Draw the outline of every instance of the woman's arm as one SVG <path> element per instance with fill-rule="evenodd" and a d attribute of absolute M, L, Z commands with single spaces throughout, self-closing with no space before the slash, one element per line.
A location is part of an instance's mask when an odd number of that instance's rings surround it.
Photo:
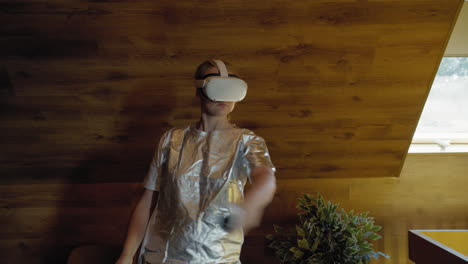
<path fill-rule="evenodd" d="M 138 202 L 133 211 L 129 226 L 127 235 L 122 252 L 117 263 L 131 263 L 138 248 L 143 238 L 149 218 L 151 209 L 153 204 L 153 194 L 156 202 L 157 202 L 158 192 L 151 190 L 145 188 Z"/>
<path fill-rule="evenodd" d="M 251 174 L 252 184 L 248 190 L 246 190 L 244 197 L 244 202 L 239 206 L 244 210 L 245 214 L 243 224 L 245 234 L 249 232 L 252 229 L 259 226 L 260 224 L 264 209 L 273 199 L 276 188 L 276 182 L 274 172 L 270 167 L 262 166 L 253 168 Z"/>

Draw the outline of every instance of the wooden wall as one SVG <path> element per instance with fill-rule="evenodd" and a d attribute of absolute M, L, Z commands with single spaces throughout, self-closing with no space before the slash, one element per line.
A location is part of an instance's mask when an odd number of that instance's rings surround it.
<path fill-rule="evenodd" d="M 266 249 L 267 241 L 264 236 L 272 231 L 272 224 L 289 225 L 296 222 L 296 199 L 303 193 L 320 193 L 326 198 L 338 203 L 347 210 L 353 209 L 357 212 L 369 211 L 369 216 L 375 217 L 376 223 L 384 227 L 379 233 L 384 237 L 376 243 L 375 248 L 390 255 L 391 259 L 373 263 L 404 264 L 409 263 L 407 249 L 407 229 L 468 229 L 468 223 L 468 161 L 468 153 L 458 154 L 408 154 L 400 178 L 322 179 L 283 179 L 278 181 L 278 189 L 273 203 L 268 207 L 261 227 L 255 230 L 246 238 L 242 254 L 242 260 L 244 264 L 275 263 L 272 252 Z M 117 246 L 122 246 L 131 210 L 141 189 L 140 181 L 131 183 L 104 183 L 84 184 L 72 183 L 62 184 L 58 183 L 1 185 L 0 212 L 0 247 L 1 263 L 62 263 L 71 249 L 75 246 L 94 243 Z"/>
<path fill-rule="evenodd" d="M 449 175 L 442 169 L 447 162 L 460 170 L 466 169 L 457 157 L 419 158 L 409 154 L 407 162 L 412 169 L 438 164 L 429 181 L 422 173 L 414 171 L 399 178 L 411 139 L 437 68 L 463 1 L 459 0 L 345 1 L 217 1 L 51 1 L 0 1 L 0 225 L 0 263 L 61 263 L 71 247 L 85 243 L 121 244 L 132 205 L 140 191 L 138 184 L 146 172 L 157 140 L 164 130 L 196 121 L 200 110 L 192 86 L 192 76 L 197 65 L 207 58 L 221 58 L 233 63 L 250 88 L 246 100 L 237 105 L 232 120 L 240 126 L 252 129 L 266 139 L 274 162 L 278 169 L 279 198 L 270 208 L 265 223 L 292 220 L 292 204 L 299 191 L 320 190 L 351 208 L 375 211 L 386 231 L 384 250 L 401 258 L 404 252 L 402 225 L 435 225 L 429 217 L 451 212 L 459 227 L 467 223 L 455 213 L 465 204 L 460 200 L 462 184 L 462 171 Z M 448 209 L 434 208 L 420 200 L 415 193 L 418 182 L 424 190 L 435 190 Z M 264 257 L 249 249 L 261 236 L 253 234 L 243 257 L 248 263 Z M 287 201 L 289 210 L 283 215 L 273 212 Z M 430 182 L 442 181 L 444 177 L 451 177 L 440 190 Z M 403 212 L 417 210 L 410 220 L 402 220 Z M 398 193 L 397 200 L 388 189 Z"/>
<path fill-rule="evenodd" d="M 157 137 L 169 127 L 185 125 L 198 119 L 200 109 L 194 94 L 192 78 L 197 65 L 207 58 L 220 58 L 231 62 L 250 86 L 247 99 L 237 105 L 232 120 L 242 127 L 251 128 L 267 139 L 276 165 L 284 178 L 373 177 L 398 176 L 434 76 L 463 0 L 345 1 L 277 1 L 260 3 L 256 1 L 223 1 L 207 3 L 203 1 L 103 1 L 1 1 L 0 32 L 0 85 L 2 162 L 0 183 L 111 182 L 129 182 L 141 178 L 146 169 Z"/>
<path fill-rule="evenodd" d="M 407 230 L 412 229 L 468 229 L 468 153 L 417 153 L 407 155 L 400 178 L 320 179 L 287 179 L 278 181 L 278 191 L 272 204 L 268 207 L 262 227 L 249 237 L 246 243 L 245 258 L 255 260 L 247 263 L 260 263 L 259 260 L 272 254 L 268 250 L 261 255 L 257 253 L 263 249 L 259 246 L 264 240 L 262 235 L 272 232 L 273 223 L 285 226 L 297 222 L 296 198 L 305 193 L 315 194 L 319 192 L 326 198 L 340 204 L 343 208 L 357 212 L 369 211 L 369 216 L 375 217 L 376 224 L 384 227 L 378 233 L 384 237 L 375 243 L 375 248 L 391 256 L 388 260 L 383 258 L 372 263 L 404 264 L 412 262 L 408 258 L 408 247 Z"/>

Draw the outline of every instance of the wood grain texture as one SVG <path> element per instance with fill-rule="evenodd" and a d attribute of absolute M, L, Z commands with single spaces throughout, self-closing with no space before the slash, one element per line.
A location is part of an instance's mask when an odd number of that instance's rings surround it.
<path fill-rule="evenodd" d="M 317 1 L 309 2 L 277 1 L 260 4 L 250 1 L 221 1 L 208 4 L 200 1 L 121 1 L 117 2 L 55 1 L 42 2 L 22 0 L 1 2 L 0 52 L 1 84 L 0 141 L 3 147 L 1 157 L 0 182 L 5 184 L 43 182 L 130 182 L 143 173 L 152 153 L 156 141 L 163 131 L 173 126 L 183 126 L 198 119 L 200 110 L 192 85 L 192 76 L 197 65 L 207 58 L 220 58 L 231 62 L 250 87 L 247 98 L 236 106 L 232 121 L 240 126 L 252 129 L 266 139 L 280 178 L 380 177 L 399 176 L 402 164 L 448 38 L 463 0 L 365 1 Z"/>
<path fill-rule="evenodd" d="M 325 198 L 340 204 L 344 209 L 359 212 L 367 211 L 383 229 L 379 233 L 384 237 L 375 243 L 375 248 L 392 256 L 389 260 L 382 259 L 373 263 L 409 264 L 407 230 L 412 229 L 468 229 L 468 223 L 468 180 L 466 176 L 468 172 L 468 154 L 409 154 L 405 162 L 401 177 L 397 178 L 309 179 L 279 179 L 274 201 L 267 207 L 261 227 L 252 231 L 246 238 L 242 252 L 243 263 L 276 263 L 272 252 L 267 248 L 268 242 L 263 236 L 272 232 L 272 224 L 287 226 L 295 224 L 297 219 L 296 199 L 304 193 L 314 194 L 319 191 Z M 0 226 L 7 227 L 0 230 L 0 255 L 4 256 L 5 263 L 62 263 L 64 257 L 75 246 L 95 243 L 116 246 L 122 246 L 132 209 L 141 193 L 141 182 L 132 183 L 102 183 L 86 184 L 78 183 L 56 184 L 20 184 L 0 186 Z"/>
<path fill-rule="evenodd" d="M 394 256 L 395 263 L 406 263 L 406 231 L 409 227 L 428 228 L 450 227 L 466 228 L 466 157 L 453 155 L 418 157 L 406 154 L 437 68 L 463 0 L 341 1 L 216 1 L 55 1 L 7 0 L 0 4 L 0 225 L 0 255 L 6 263 L 62 263 L 71 247 L 85 243 L 109 243 L 120 246 L 132 206 L 160 135 L 172 126 L 184 126 L 198 119 L 200 112 L 192 81 L 196 66 L 207 58 L 218 58 L 232 62 L 238 74 L 249 83 L 248 97 L 236 106 L 231 120 L 239 126 L 248 128 L 265 138 L 277 171 L 279 189 L 274 202 L 267 211 L 264 226 L 248 237 L 243 257 L 246 263 L 261 263 L 268 257 L 263 248 L 263 235 L 272 223 L 293 223 L 295 198 L 302 192 L 320 191 L 349 208 L 371 211 L 384 226 L 384 238 L 377 247 Z M 408 163 L 407 172 L 400 173 L 405 159 Z"/>

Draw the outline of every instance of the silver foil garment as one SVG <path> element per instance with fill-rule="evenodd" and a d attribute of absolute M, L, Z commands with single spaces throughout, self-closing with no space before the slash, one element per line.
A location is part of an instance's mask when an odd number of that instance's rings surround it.
<path fill-rule="evenodd" d="M 229 216 L 231 203 L 238 204 L 243 201 L 243 193 L 246 182 L 250 180 L 250 173 L 253 168 L 259 166 L 267 166 L 276 171 L 271 159 L 264 139 L 248 129 L 238 128 L 208 132 L 197 130 L 194 123 L 184 128 L 171 128 L 162 135 L 156 149 L 148 172 L 143 182 L 144 188 L 159 191 L 158 202 L 150 217 L 138 258 L 137 264 L 154 263 L 195 263 L 199 264 L 216 263 L 241 263 L 239 259 L 244 237 L 242 228 L 227 232 L 222 226 Z"/>

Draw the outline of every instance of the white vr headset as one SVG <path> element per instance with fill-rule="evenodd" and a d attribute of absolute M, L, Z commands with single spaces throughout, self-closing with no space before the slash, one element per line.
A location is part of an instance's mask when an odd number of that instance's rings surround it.
<path fill-rule="evenodd" d="M 196 88 L 201 90 L 201 94 L 211 100 L 216 101 L 220 101 L 237 102 L 242 100 L 245 98 L 247 91 L 247 83 L 241 79 L 236 75 L 232 74 L 228 74 L 225 64 L 220 60 L 210 60 L 216 64 L 219 71 L 219 73 L 213 73 L 204 75 L 203 79 L 199 79 L 195 80 L 195 84 Z"/>

